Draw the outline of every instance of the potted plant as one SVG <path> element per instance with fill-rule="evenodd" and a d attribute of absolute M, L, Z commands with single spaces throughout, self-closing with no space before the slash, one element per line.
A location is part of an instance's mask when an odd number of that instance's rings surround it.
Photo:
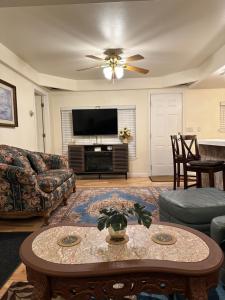
<path fill-rule="evenodd" d="M 100 210 L 100 215 L 98 219 L 98 222 L 97 227 L 100 231 L 104 229 L 104 228 L 108 228 L 109 234 L 111 238 L 111 240 L 117 241 L 124 240 L 125 234 L 126 234 L 127 220 L 129 217 L 134 216 L 138 219 L 138 224 L 143 225 L 148 228 L 150 227 L 152 220 L 151 216 L 152 216 L 151 212 L 145 209 L 145 206 L 141 206 L 139 203 L 135 203 L 132 208 L 128 208 L 122 207 L 122 209 L 117 209 L 113 207 L 104 208 Z"/>
<path fill-rule="evenodd" d="M 131 136 L 131 132 L 128 128 L 124 127 L 121 131 L 120 129 L 119 136 L 123 141 L 123 143 L 128 143 L 128 140 Z"/>

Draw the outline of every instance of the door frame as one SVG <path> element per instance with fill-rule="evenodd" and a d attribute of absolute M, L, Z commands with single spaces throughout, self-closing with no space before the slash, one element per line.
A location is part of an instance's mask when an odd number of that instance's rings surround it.
<path fill-rule="evenodd" d="M 181 133 L 183 133 L 184 121 L 184 108 L 183 110 L 184 104 L 184 96 L 183 98 L 184 90 L 182 89 L 173 89 L 175 90 L 169 89 L 164 89 L 166 90 L 149 91 L 149 126 L 148 124 L 149 132 L 149 156 L 148 154 L 149 160 L 149 176 L 152 176 L 152 157 L 151 152 L 152 148 L 151 137 L 151 107 L 152 95 L 172 94 L 180 94 L 181 96 Z"/>
<path fill-rule="evenodd" d="M 34 98 L 35 108 L 36 106 L 36 102 L 35 95 L 37 95 L 41 97 L 41 102 L 45 103 L 44 104 L 43 115 L 44 119 L 45 131 L 45 152 L 51 152 L 52 143 L 51 138 L 51 131 L 50 114 L 49 101 L 48 94 L 35 88 L 34 91 Z M 37 145 L 38 145 L 37 126 L 37 118 L 36 113 L 35 111 L 36 127 L 36 137 Z"/>

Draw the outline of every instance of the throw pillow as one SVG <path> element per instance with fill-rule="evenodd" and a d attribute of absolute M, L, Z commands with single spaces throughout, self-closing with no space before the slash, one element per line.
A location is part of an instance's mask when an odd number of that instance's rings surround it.
<path fill-rule="evenodd" d="M 49 154 L 41 154 L 41 155 L 49 170 L 52 169 L 61 169 L 62 167 L 62 163 L 59 155 Z"/>
<path fill-rule="evenodd" d="M 28 158 L 30 162 L 33 169 L 38 173 L 42 173 L 48 170 L 48 169 L 40 154 L 36 153 L 29 153 L 28 156 Z"/>
<path fill-rule="evenodd" d="M 13 163 L 13 165 L 23 168 L 27 171 L 31 172 L 33 174 L 36 172 L 33 170 L 27 157 L 23 155 L 18 155 L 14 158 Z"/>

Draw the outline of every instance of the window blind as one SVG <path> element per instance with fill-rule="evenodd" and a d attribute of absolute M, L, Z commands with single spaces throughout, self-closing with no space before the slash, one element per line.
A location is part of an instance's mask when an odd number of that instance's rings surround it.
<path fill-rule="evenodd" d="M 221 131 L 225 132 L 225 102 L 223 101 L 224 102 L 220 102 L 220 131 Z"/>
<path fill-rule="evenodd" d="M 121 143 L 120 138 L 116 135 L 98 136 L 97 141 L 95 136 L 73 136 L 72 113 L 72 109 L 62 108 L 61 111 L 61 121 L 62 143 L 62 153 L 67 156 L 68 149 L 68 145 L 72 143 L 79 145 L 83 144 L 87 145 L 95 143 L 102 144 L 116 144 Z M 129 158 L 132 159 L 136 158 L 136 107 L 117 107 L 118 113 L 118 132 L 125 127 L 129 128 L 132 134 L 132 138 L 129 141 L 128 147 L 129 153 Z"/>

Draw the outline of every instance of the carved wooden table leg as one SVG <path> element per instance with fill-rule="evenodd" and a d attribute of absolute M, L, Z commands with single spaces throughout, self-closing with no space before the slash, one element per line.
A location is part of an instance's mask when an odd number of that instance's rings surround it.
<path fill-rule="evenodd" d="M 31 300 L 51 300 L 51 293 L 48 279 L 45 275 L 32 270 L 32 269 L 27 268 L 27 278 L 30 284 L 31 283 L 34 287 L 34 289 L 31 298 Z"/>
<path fill-rule="evenodd" d="M 189 281 L 189 295 L 188 299 L 191 300 L 208 300 L 208 292 L 206 287 L 206 283 L 204 279 L 202 278 L 190 278 Z"/>

